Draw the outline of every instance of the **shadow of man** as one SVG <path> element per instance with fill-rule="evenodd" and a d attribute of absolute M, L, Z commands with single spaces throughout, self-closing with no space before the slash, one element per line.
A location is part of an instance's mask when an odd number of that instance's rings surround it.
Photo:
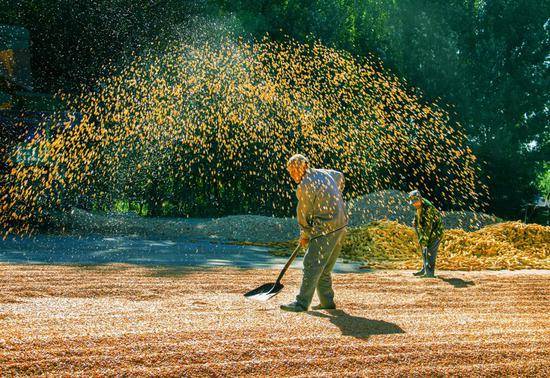
<path fill-rule="evenodd" d="M 405 333 L 399 326 L 393 323 L 350 315 L 342 310 L 328 310 L 326 314 L 315 311 L 308 312 L 310 315 L 329 319 L 331 323 L 337 326 L 341 331 L 343 336 L 352 336 L 358 338 L 365 339 L 372 335 L 392 334 Z"/>
<path fill-rule="evenodd" d="M 452 285 L 456 288 L 465 288 L 469 286 L 473 286 L 476 284 L 472 281 L 466 281 L 462 279 L 458 278 L 453 278 L 437 277 L 439 278 L 443 281 Z"/>

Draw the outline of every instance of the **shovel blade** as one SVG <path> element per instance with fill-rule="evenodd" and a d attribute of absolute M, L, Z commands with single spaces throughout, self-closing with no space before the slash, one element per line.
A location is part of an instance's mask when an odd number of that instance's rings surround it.
<path fill-rule="evenodd" d="M 283 289 L 284 285 L 280 283 L 267 283 L 244 294 L 245 298 L 261 301 L 266 301 L 270 299 L 277 294 Z"/>

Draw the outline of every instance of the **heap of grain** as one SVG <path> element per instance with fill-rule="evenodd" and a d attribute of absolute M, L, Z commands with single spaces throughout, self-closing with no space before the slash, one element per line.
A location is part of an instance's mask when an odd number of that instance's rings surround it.
<path fill-rule="evenodd" d="M 526 224 L 519 222 L 508 222 L 486 227 L 478 231 L 468 233 L 461 230 L 450 230 L 445 233 L 441 268 L 451 267 L 455 269 L 465 269 L 469 270 L 480 269 L 487 269 L 550 268 L 550 227 L 533 224 Z"/>
<path fill-rule="evenodd" d="M 206 223 L 202 231 L 207 237 L 223 240 L 229 240 L 243 242 L 258 242 L 262 243 L 269 242 L 287 240 L 297 237 L 299 230 L 296 221 L 290 218 L 280 218 L 256 215 L 235 215 L 214 219 Z"/>
<path fill-rule="evenodd" d="M 437 269 L 461 270 L 512 269 L 550 269 L 550 227 L 533 224 L 525 224 L 518 222 L 506 222 L 485 227 L 477 231 L 469 232 L 457 229 L 446 230 L 437 258 Z M 351 229 L 344 243 L 341 255 L 344 259 L 365 262 L 365 267 L 389 269 L 415 269 L 420 267 L 421 263 L 420 249 L 413 229 L 394 221 L 377 221 L 363 227 Z M 289 242 L 275 245 L 280 248 L 278 254 L 287 254 L 293 243 Z"/>
<path fill-rule="evenodd" d="M 533 224 L 525 224 L 518 222 L 506 222 L 485 227 L 477 231 L 469 232 L 457 229 L 447 230 L 439 251 L 437 267 L 441 269 L 473 270 L 494 269 L 550 268 L 550 227 Z M 413 229 L 394 222 L 377 222 L 368 227 L 352 230 L 343 250 L 343 255 L 351 259 L 365 261 L 368 266 L 375 267 L 412 269 L 418 267 L 420 263 L 420 252 Z"/>

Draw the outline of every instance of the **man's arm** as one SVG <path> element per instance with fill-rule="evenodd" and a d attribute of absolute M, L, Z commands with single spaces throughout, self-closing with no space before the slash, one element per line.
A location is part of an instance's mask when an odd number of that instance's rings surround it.
<path fill-rule="evenodd" d="M 311 235 L 312 228 L 308 221 L 310 210 L 311 212 L 310 201 L 307 188 L 300 185 L 297 189 L 297 196 L 298 200 L 297 211 L 297 218 L 301 231 L 301 237 L 308 239 L 312 236 Z"/>
<path fill-rule="evenodd" d="M 343 173 L 339 171 L 330 169 L 325 169 L 321 171 L 323 171 L 329 174 L 335 182 L 337 185 L 341 193 L 343 193 L 345 186 L 345 178 Z"/>
<path fill-rule="evenodd" d="M 413 221 L 413 226 L 416 232 L 417 237 L 419 243 L 422 248 L 427 247 L 428 241 L 426 236 L 426 232 L 425 228 L 421 227 L 424 222 L 419 218 L 423 218 L 427 215 L 426 214 L 425 212 L 419 215 L 418 210 Z"/>
<path fill-rule="evenodd" d="M 436 208 L 432 206 L 430 213 L 430 228 L 429 239 L 432 239 L 433 236 L 439 236 L 436 234 L 438 234 L 443 231 L 442 228 L 442 223 L 443 221 L 441 212 Z"/>
<path fill-rule="evenodd" d="M 435 228 L 437 227 L 440 220 L 440 215 L 438 211 L 435 207 L 430 206 L 430 207 L 426 209 L 424 216 L 426 218 L 424 223 L 425 227 L 419 231 L 419 241 L 422 246 L 427 247 Z"/>
<path fill-rule="evenodd" d="M 341 193 L 343 194 L 343 192 L 345 188 L 345 177 L 343 173 L 338 171 L 337 172 L 339 177 L 338 186 Z"/>

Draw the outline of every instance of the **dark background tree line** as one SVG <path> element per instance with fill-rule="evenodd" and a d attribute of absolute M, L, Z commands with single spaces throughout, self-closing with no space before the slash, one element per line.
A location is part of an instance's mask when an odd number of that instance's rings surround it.
<path fill-rule="evenodd" d="M 426 100 L 448 104 L 454 122 L 460 122 L 467 132 L 472 148 L 480 160 L 490 194 L 490 210 L 500 216 L 520 218 L 524 204 L 532 200 L 537 191 L 537 177 L 546 177 L 550 152 L 549 107 L 550 2 L 542 0 L 447 0 L 404 0 L 397 2 L 389 0 L 204 0 L 200 1 L 152 0 L 9 0 L 0 9 L 0 24 L 24 26 L 31 31 L 33 68 L 37 88 L 42 91 L 74 90 L 80 86 L 89 84 L 104 72 L 104 68 L 124 55 L 139 50 L 154 40 L 160 40 L 174 33 L 175 27 L 184 28 L 193 17 L 231 18 L 242 35 L 280 39 L 290 37 L 303 41 L 318 39 L 329 45 L 347 50 L 359 56 L 373 55 L 381 59 L 385 66 L 421 90 Z"/>

